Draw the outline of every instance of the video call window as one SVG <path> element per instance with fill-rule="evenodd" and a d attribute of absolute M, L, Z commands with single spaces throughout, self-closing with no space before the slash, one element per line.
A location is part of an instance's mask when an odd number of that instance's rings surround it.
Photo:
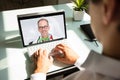
<path fill-rule="evenodd" d="M 57 40 L 61 39 L 66 38 L 65 26 L 64 15 L 62 14 L 57 15 L 43 16 L 37 17 L 39 16 L 32 18 L 33 17 L 28 18 L 24 18 L 19 21 L 20 29 L 21 27 L 22 38 L 24 46 L 28 46 L 34 44 L 48 42 Z"/>

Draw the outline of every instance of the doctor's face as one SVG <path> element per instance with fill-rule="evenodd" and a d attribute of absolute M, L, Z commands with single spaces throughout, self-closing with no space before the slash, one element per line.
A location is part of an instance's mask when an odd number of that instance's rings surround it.
<path fill-rule="evenodd" d="M 47 21 L 46 20 L 42 20 L 40 21 L 39 21 L 38 25 L 38 29 L 41 34 L 42 37 L 44 37 L 48 36 L 49 26 Z"/>

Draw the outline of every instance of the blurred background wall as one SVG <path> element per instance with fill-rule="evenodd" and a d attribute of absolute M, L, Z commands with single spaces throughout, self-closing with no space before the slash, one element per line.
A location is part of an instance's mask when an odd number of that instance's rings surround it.
<path fill-rule="evenodd" d="M 0 0 L 0 11 L 7 10 L 19 9 L 33 7 L 41 6 L 52 5 L 61 4 L 71 2 L 71 0 Z"/>

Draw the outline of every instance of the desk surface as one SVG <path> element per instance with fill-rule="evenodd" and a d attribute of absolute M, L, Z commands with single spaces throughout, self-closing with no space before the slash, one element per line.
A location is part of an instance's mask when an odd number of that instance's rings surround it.
<path fill-rule="evenodd" d="M 13 10 L 6 11 L 0 12 L 0 78 L 3 80 L 22 80 L 27 78 L 31 75 L 30 74 L 32 71 L 30 67 L 32 65 L 26 53 L 26 48 L 23 48 L 22 45 L 21 39 L 19 34 L 19 30 L 17 20 L 17 15 L 22 14 L 34 13 L 41 12 L 61 10 L 65 10 L 66 16 L 66 22 L 68 33 L 71 32 L 76 33 L 80 40 L 78 41 L 82 42 L 83 46 L 85 46 L 88 50 L 93 49 L 98 52 L 101 52 L 102 49 L 101 46 L 99 47 L 98 48 L 94 42 L 91 43 L 91 42 L 84 41 L 84 40 L 86 37 L 83 32 L 79 28 L 81 24 L 91 23 L 90 22 L 90 18 L 86 13 L 83 20 L 81 21 L 73 21 L 73 15 L 72 8 L 72 4 L 68 3 L 70 4 L 66 4 L 50 6 L 39 7 L 23 9 Z M 53 71 L 55 71 L 52 69 L 48 72 Z M 60 69 L 60 67 L 59 67 L 55 69 Z M 78 49 L 81 50 L 82 50 L 82 48 Z M 99 42 L 98 44 L 100 45 Z"/>

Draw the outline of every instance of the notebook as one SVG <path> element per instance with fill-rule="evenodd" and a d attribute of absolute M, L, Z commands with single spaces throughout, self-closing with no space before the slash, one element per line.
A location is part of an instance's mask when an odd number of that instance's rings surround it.
<path fill-rule="evenodd" d="M 67 39 L 65 19 L 65 12 L 63 11 L 55 11 L 57 12 L 43 13 L 38 13 L 28 14 L 18 15 L 18 20 L 19 28 L 22 40 L 23 46 L 23 47 L 27 47 L 29 56 L 31 56 L 34 52 L 40 48 L 46 49 L 48 50 L 49 48 L 49 53 L 57 44 L 61 43 L 66 42 L 65 40 Z"/>

